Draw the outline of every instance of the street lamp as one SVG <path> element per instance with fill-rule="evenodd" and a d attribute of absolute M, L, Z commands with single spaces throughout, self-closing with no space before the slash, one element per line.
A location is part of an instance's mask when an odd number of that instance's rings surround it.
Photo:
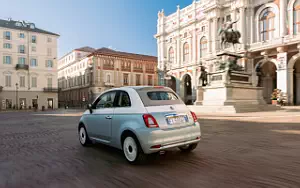
<path fill-rule="evenodd" d="M 16 109 L 18 109 L 18 83 L 14 84 L 16 85 Z"/>

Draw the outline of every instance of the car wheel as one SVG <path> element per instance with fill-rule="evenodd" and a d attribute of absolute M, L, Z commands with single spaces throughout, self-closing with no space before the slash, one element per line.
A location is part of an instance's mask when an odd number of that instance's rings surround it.
<path fill-rule="evenodd" d="M 142 162 L 146 161 L 147 155 L 143 152 L 141 147 L 137 139 L 131 136 L 127 136 L 124 140 L 123 145 L 123 152 L 127 161 L 132 164 L 142 163 Z"/>
<path fill-rule="evenodd" d="M 91 142 L 89 138 L 85 128 L 84 126 L 80 126 L 78 133 L 79 137 L 79 140 L 82 146 L 86 146 L 90 144 Z"/>
<path fill-rule="evenodd" d="M 183 152 L 190 152 L 194 150 L 197 146 L 197 142 L 196 144 L 192 144 L 184 146 L 179 147 L 179 149 Z"/>

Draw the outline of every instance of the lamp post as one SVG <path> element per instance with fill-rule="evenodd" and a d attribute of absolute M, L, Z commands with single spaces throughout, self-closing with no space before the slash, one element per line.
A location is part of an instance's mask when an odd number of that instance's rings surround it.
<path fill-rule="evenodd" d="M 18 83 L 14 84 L 16 85 L 16 109 L 18 109 Z"/>

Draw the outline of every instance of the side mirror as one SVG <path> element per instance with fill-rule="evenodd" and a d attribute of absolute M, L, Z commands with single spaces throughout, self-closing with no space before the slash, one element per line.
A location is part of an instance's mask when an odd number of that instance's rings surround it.
<path fill-rule="evenodd" d="M 88 104 L 87 107 L 92 115 L 93 112 L 92 107 L 92 105 L 91 104 Z"/>

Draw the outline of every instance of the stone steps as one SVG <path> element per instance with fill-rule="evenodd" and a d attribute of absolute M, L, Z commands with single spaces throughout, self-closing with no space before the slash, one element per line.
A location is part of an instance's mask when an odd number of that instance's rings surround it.
<path fill-rule="evenodd" d="M 280 106 L 268 105 L 243 105 L 241 106 L 237 105 L 219 106 L 212 106 L 204 105 L 206 106 L 198 105 L 188 105 L 188 106 L 191 110 L 197 114 L 198 113 L 222 113 L 234 114 L 239 113 L 254 112 L 273 111 L 281 110 L 282 109 Z"/>

